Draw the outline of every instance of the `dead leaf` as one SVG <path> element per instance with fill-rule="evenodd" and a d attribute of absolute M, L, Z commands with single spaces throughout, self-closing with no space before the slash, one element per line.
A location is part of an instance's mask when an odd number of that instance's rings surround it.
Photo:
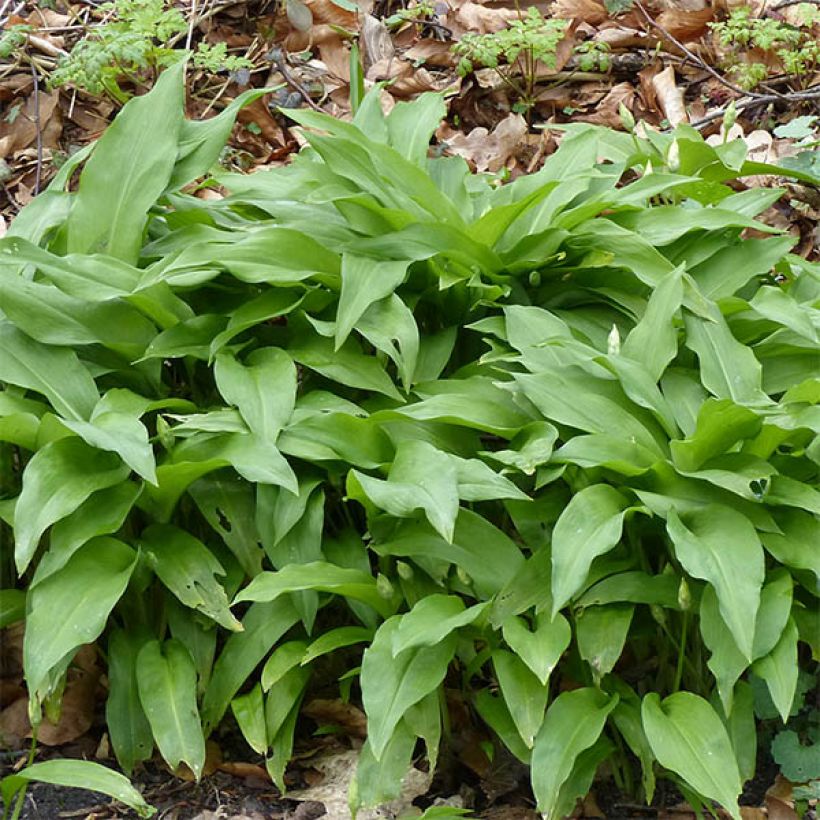
<path fill-rule="evenodd" d="M 798 816 L 795 810 L 792 795 L 793 784 L 779 773 L 765 795 L 765 801 L 769 820 L 797 820 Z"/>
<path fill-rule="evenodd" d="M 367 720 L 365 714 L 359 709 L 351 704 L 340 700 L 314 699 L 304 707 L 303 714 L 322 724 L 332 724 L 342 727 L 350 736 L 364 738 L 367 734 Z"/>
<path fill-rule="evenodd" d="M 357 13 L 343 8 L 330 0 L 304 0 L 305 4 L 311 11 L 315 23 L 337 26 L 350 31 L 358 30 L 359 26 Z"/>
<path fill-rule="evenodd" d="M 598 25 L 608 19 L 609 15 L 603 3 L 593 0 L 556 0 L 552 7 L 553 16 L 558 18 L 579 20 L 592 25 Z"/>
<path fill-rule="evenodd" d="M 220 769 L 222 764 L 222 751 L 219 745 L 214 741 L 210 739 L 206 741 L 206 755 L 202 775 L 206 777 L 211 775 L 216 771 Z M 174 774 L 181 779 L 190 782 L 196 779 L 193 773 L 185 763 L 181 763 Z"/>
<path fill-rule="evenodd" d="M 688 122 L 688 116 L 686 112 L 684 103 L 683 90 L 676 85 L 674 68 L 669 66 L 653 77 L 652 81 L 659 105 L 669 123 L 674 127 L 680 124 Z"/>
<path fill-rule="evenodd" d="M 218 770 L 235 777 L 240 777 L 245 779 L 270 780 L 270 776 L 266 769 L 259 765 L 245 762 L 227 761 L 219 764 Z"/>
<path fill-rule="evenodd" d="M 92 670 L 82 669 L 69 670 L 67 684 L 63 695 L 59 721 L 55 725 L 44 719 L 38 731 L 38 741 L 47 746 L 58 746 L 75 740 L 85 734 L 92 726 L 96 702 L 96 693 L 101 671 L 96 665 Z"/>
<path fill-rule="evenodd" d="M 450 67 L 456 63 L 452 51 L 452 44 L 444 41 L 429 39 L 423 39 L 404 52 L 404 58 L 414 63 L 423 62 L 430 65 L 441 67 Z"/>
<path fill-rule="evenodd" d="M 469 0 L 459 7 L 455 14 L 455 21 L 465 30 L 482 34 L 496 32 L 506 28 L 510 21 L 518 18 L 518 14 L 514 9 L 506 8 L 497 8 L 486 6 Z"/>
<path fill-rule="evenodd" d="M 0 156 L 2 158 L 31 145 L 36 141 L 38 125 L 42 133 L 53 116 L 60 117 L 57 108 L 60 95 L 56 92 L 45 92 L 41 88 L 38 95 L 31 93 L 13 117 L 7 114 L 5 118 L 0 119 L 0 140 L 4 151 Z M 6 142 L 5 137 L 11 138 Z"/>
<path fill-rule="evenodd" d="M 395 49 L 389 32 L 384 23 L 370 15 L 363 17 L 362 24 L 361 37 L 363 61 L 366 71 L 372 66 L 384 60 L 389 60 L 395 55 Z"/>
<path fill-rule="evenodd" d="M 766 820 L 767 816 L 767 811 L 763 808 L 760 807 L 740 806 L 740 812 L 742 820 Z"/>
<path fill-rule="evenodd" d="M 260 130 L 260 135 L 269 143 L 274 146 L 283 145 L 286 141 L 281 127 L 268 108 L 264 98 L 260 98 L 241 108 L 236 118 L 242 124 L 254 123 Z"/>
<path fill-rule="evenodd" d="M 636 94 L 635 88 L 627 81 L 613 86 L 606 95 L 596 106 L 592 114 L 581 116 L 576 119 L 582 121 L 600 125 L 605 125 L 616 129 L 623 130 L 623 125 L 620 114 L 620 108 L 623 104 L 628 110 L 632 110 Z"/>
<path fill-rule="evenodd" d="M 479 172 L 496 172 L 506 165 L 523 141 L 528 130 L 526 122 L 521 115 L 510 113 L 490 132 L 484 127 L 475 128 L 467 134 L 456 132 L 446 140 L 448 152 L 465 158 Z"/>
<path fill-rule="evenodd" d="M 714 21 L 714 14 L 712 8 L 705 8 L 698 11 L 693 11 L 674 9 L 670 9 L 661 13 L 657 19 L 658 24 L 674 37 L 682 42 L 686 42 L 700 38 L 708 32 L 708 23 Z"/>

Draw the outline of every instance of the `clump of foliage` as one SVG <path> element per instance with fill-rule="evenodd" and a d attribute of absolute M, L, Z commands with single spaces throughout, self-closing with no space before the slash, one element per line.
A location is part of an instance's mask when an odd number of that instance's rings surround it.
<path fill-rule="evenodd" d="M 732 190 L 732 179 L 782 170 L 746 160 L 743 142 L 711 147 L 690 127 L 642 136 L 572 125 L 542 170 L 503 186 L 454 157 L 428 158 L 428 142 L 446 109 L 440 96 L 427 94 L 384 115 L 376 93 L 366 96 L 350 124 L 305 109 L 288 113 L 305 127 L 309 145 L 291 165 L 246 176 L 214 172 L 229 197 L 205 201 L 180 191 L 213 169 L 242 97 L 214 120 L 184 120 L 182 65 L 166 69 L 150 94 L 131 100 L 91 152 L 68 161 L 48 190 L 20 213 L 0 243 L 0 435 L 4 485 L 4 578 L 18 577 L 18 587 L 2 590 L 2 624 L 25 617 L 24 665 L 34 726 L 58 706 L 67 669 L 80 645 L 100 641 L 108 661 L 107 729 L 119 763 L 128 774 L 157 748 L 169 765 L 203 773 L 206 739 L 229 710 L 282 789 L 303 699 L 337 686 L 367 713 L 368 730 L 350 799 L 353 808 L 395 798 L 421 738 L 432 770 L 447 736 L 447 691 L 456 690 L 493 743 L 531 765 L 533 791 L 545 818 L 566 816 L 602 765 L 651 801 L 657 777 L 670 778 L 696 807 L 716 800 L 737 820 L 741 785 L 755 773 L 754 685 L 765 688 L 781 721 L 791 713 L 800 666 L 815 670 L 820 515 L 817 358 L 820 267 L 790 253 L 794 240 L 754 219 L 781 195 L 777 189 Z M 50 761 L 25 770 L 2 784 L 7 804 L 29 779 L 75 778 L 84 765 L 94 786 L 150 812 L 122 775 L 82 761 Z M 66 184 L 84 161 L 76 192 Z"/>
<path fill-rule="evenodd" d="M 142 85 L 153 80 L 160 70 L 182 59 L 185 53 L 170 46 L 169 41 L 185 32 L 189 26 L 180 10 L 166 6 L 166 0 L 114 0 L 99 7 L 111 17 L 108 21 L 96 27 L 73 47 L 69 55 L 62 60 L 49 79 L 53 87 L 69 85 L 96 95 L 106 93 L 119 103 L 126 102 L 130 95 L 120 86 L 125 82 Z M 213 45 L 201 43 L 194 55 L 193 64 L 213 73 L 223 70 L 234 71 L 252 67 L 252 62 L 246 58 L 228 54 L 225 43 Z"/>
<path fill-rule="evenodd" d="M 804 23 L 798 27 L 775 19 L 754 17 L 750 7 L 742 6 L 733 10 L 727 20 L 709 24 L 721 45 L 728 49 L 723 62 L 732 77 L 742 88 L 752 89 L 769 77 L 769 64 L 754 58 L 754 50 L 776 58 L 785 72 L 799 78 L 810 78 L 820 64 L 820 42 L 817 35 L 818 16 L 815 7 L 805 3 Z"/>
<path fill-rule="evenodd" d="M 0 36 L 0 59 L 6 59 L 15 51 L 25 44 L 29 34 L 32 30 L 31 26 L 27 24 L 15 24 L 4 30 Z"/>
<path fill-rule="evenodd" d="M 568 22 L 562 19 L 544 18 L 540 11 L 533 6 L 502 30 L 485 34 L 465 33 L 453 47 L 453 52 L 459 57 L 458 72 L 464 76 L 481 67 L 494 69 L 502 81 L 514 92 L 523 110 L 530 108 L 534 102 L 535 89 L 538 79 L 538 63 L 554 68 L 556 64 L 556 50 L 559 42 L 564 38 Z"/>

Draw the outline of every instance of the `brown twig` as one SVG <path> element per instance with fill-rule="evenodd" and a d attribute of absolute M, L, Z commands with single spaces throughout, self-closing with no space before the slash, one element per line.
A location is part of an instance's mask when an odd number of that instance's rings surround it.
<path fill-rule="evenodd" d="M 647 22 L 678 48 L 699 67 L 716 79 L 723 85 L 741 96 L 754 97 L 759 99 L 770 96 L 746 90 L 732 83 L 675 37 L 665 28 L 650 16 L 640 1 L 636 0 L 635 4 Z"/>
<path fill-rule="evenodd" d="M 40 191 L 43 157 L 42 131 L 40 113 L 39 84 L 39 79 L 35 65 L 32 61 L 31 64 L 31 72 L 33 80 L 34 121 L 36 129 L 36 143 L 37 161 L 35 173 L 34 194 L 37 195 Z"/>
<path fill-rule="evenodd" d="M 754 97 L 747 95 L 746 98 L 733 101 L 736 109 L 741 110 L 759 104 L 768 104 L 776 102 L 782 102 L 806 100 L 820 100 L 820 84 L 801 91 L 797 91 L 784 94 L 758 95 Z M 699 128 L 723 117 L 731 104 L 730 103 L 691 123 L 692 127 Z"/>
<path fill-rule="evenodd" d="M 820 5 L 820 0 L 782 0 L 775 4 L 768 9 L 768 11 L 778 10 L 782 8 L 805 3 L 808 4 Z"/>
<path fill-rule="evenodd" d="M 314 110 L 323 113 L 323 109 L 312 100 L 308 91 L 301 84 L 290 72 L 285 62 L 284 54 L 280 48 L 272 48 L 266 56 L 276 65 L 279 72 L 287 84 L 302 96 L 306 103 Z"/>

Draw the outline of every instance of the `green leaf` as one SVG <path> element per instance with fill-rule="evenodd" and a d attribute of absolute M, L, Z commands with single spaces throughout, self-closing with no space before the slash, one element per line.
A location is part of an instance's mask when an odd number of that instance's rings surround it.
<path fill-rule="evenodd" d="M 522 618 L 512 616 L 504 622 L 502 628 L 504 639 L 513 652 L 526 664 L 542 685 L 546 686 L 550 675 L 563 653 L 570 644 L 571 632 L 568 621 L 560 613 L 550 620 L 549 612 L 540 612 L 536 617 L 536 629 L 531 630 Z"/>
<path fill-rule="evenodd" d="M 238 725 L 243 736 L 250 746 L 256 753 L 264 755 L 268 748 L 263 695 L 261 686 L 257 683 L 247 694 L 236 697 L 231 702 L 231 708 Z"/>
<path fill-rule="evenodd" d="M 400 443 L 386 481 L 378 480 L 357 471 L 351 472 L 367 496 L 377 507 L 396 517 L 412 517 L 416 510 L 423 509 L 429 522 L 446 541 L 452 542 L 459 502 L 456 468 L 449 456 L 424 441 L 405 440 Z"/>
<path fill-rule="evenodd" d="M 433 134 L 446 113 L 446 106 L 441 94 L 426 92 L 414 99 L 412 103 L 400 102 L 393 107 L 386 119 L 390 143 L 403 157 L 426 171 L 428 149 Z"/>
<path fill-rule="evenodd" d="M 26 681 L 32 698 L 38 697 L 48 681 L 49 673 L 59 665 L 67 665 L 76 650 L 84 644 L 92 643 L 103 631 L 110 612 L 125 590 L 136 562 L 136 551 L 122 542 L 108 537 L 100 537 L 89 542 L 72 556 L 63 568 L 54 573 L 28 592 L 26 627 L 23 649 L 23 658 Z"/>
<path fill-rule="evenodd" d="M 81 175 L 75 202 L 66 223 L 69 253 L 104 252 L 129 262 L 136 262 L 149 210 L 170 181 L 177 154 L 179 133 L 183 118 L 183 82 L 185 63 L 181 61 L 163 72 L 151 92 L 128 102 L 97 144 Z"/>
<path fill-rule="evenodd" d="M 644 364 L 647 371 L 655 382 L 659 381 L 668 364 L 674 359 L 678 351 L 678 332 L 674 320 L 682 303 L 683 291 L 680 270 L 666 275 L 659 285 L 653 289 L 643 316 L 626 338 L 621 350 L 622 354 Z"/>
<path fill-rule="evenodd" d="M 772 701 L 775 705 L 784 723 L 788 721 L 795 695 L 799 671 L 797 650 L 798 632 L 794 619 L 790 618 L 778 642 L 769 653 L 755 662 L 752 668 L 756 675 L 766 681 Z"/>
<path fill-rule="evenodd" d="M 296 369 L 289 355 L 283 350 L 276 348 L 261 348 L 249 356 L 245 367 L 229 354 L 222 353 L 217 356 L 214 371 L 219 391 L 228 403 L 236 406 L 251 431 L 263 439 L 274 445 L 280 431 L 290 420 L 295 404 L 297 381 Z"/>
<path fill-rule="evenodd" d="M 523 763 L 529 764 L 531 756 L 531 751 L 525 744 L 514 722 L 504 699 L 499 696 L 493 696 L 488 689 L 481 689 L 475 695 L 475 708 L 482 719 L 495 732 L 509 751 Z"/>
<path fill-rule="evenodd" d="M 23 620 L 25 618 L 26 606 L 26 594 L 24 591 L 15 589 L 2 589 L 0 592 L 0 629 Z"/>
<path fill-rule="evenodd" d="M 40 538 L 49 526 L 72 513 L 94 492 L 120 483 L 128 476 L 128 469 L 115 455 L 91 448 L 79 438 L 67 437 L 53 442 L 38 450 L 26 466 L 23 476 L 23 487 L 15 508 L 15 561 L 20 574 L 25 570 L 33 556 Z"/>
<path fill-rule="evenodd" d="M 576 618 L 576 637 L 580 656 L 591 666 L 595 680 L 598 681 L 612 670 L 620 657 L 628 635 L 635 607 L 628 604 L 612 604 L 607 606 L 594 606 L 585 608 Z"/>
<path fill-rule="evenodd" d="M 140 541 L 150 565 L 164 585 L 186 606 L 196 609 L 231 631 L 241 631 L 242 627 L 230 611 L 226 591 L 214 576 L 225 574 L 225 570 L 215 556 L 201 541 L 177 527 L 163 524 L 153 524 L 142 533 Z"/>
<path fill-rule="evenodd" d="M 383 623 L 363 656 L 360 680 L 362 699 L 368 719 L 368 742 L 376 759 L 380 760 L 398 724 L 408 709 L 440 685 L 455 651 L 456 637 L 452 634 L 432 647 L 409 648 L 394 657 L 392 650 L 395 635 L 401 620 L 400 616 L 394 616 Z"/>
<path fill-rule="evenodd" d="M 126 777 L 100 764 L 83 760 L 59 759 L 33 764 L 15 774 L 5 777 L 0 783 L 0 789 L 6 807 L 11 807 L 15 796 L 29 782 L 38 782 L 67 787 L 76 787 L 79 783 L 84 788 L 105 794 L 131 808 L 141 817 L 146 818 L 152 816 L 156 811 L 129 782 Z"/>
<path fill-rule="evenodd" d="M 423 598 L 407 613 L 402 615 L 398 628 L 394 631 L 392 649 L 394 657 L 407 650 L 426 646 L 434 646 L 456 630 L 472 623 L 481 616 L 490 602 L 483 602 L 466 609 L 459 596 L 435 594 Z"/>
<path fill-rule="evenodd" d="M 619 701 L 616 695 L 610 698 L 597 689 L 583 688 L 562 693 L 551 703 L 535 742 L 532 757 L 532 785 L 538 804 L 538 810 L 547 818 L 557 817 L 556 810 L 560 802 L 560 789 L 572 774 L 574 765 L 579 755 L 594 744 L 601 734 L 608 715 Z"/>
<path fill-rule="evenodd" d="M 355 325 L 370 305 L 390 295 L 404 281 L 409 263 L 402 261 L 384 261 L 347 253 L 342 256 L 341 276 L 342 282 L 337 314 L 335 333 L 335 346 L 338 351 Z"/>
<path fill-rule="evenodd" d="M 764 574 L 764 561 L 763 550 L 754 527 L 744 516 L 728 507 L 713 504 L 679 517 L 675 510 L 670 510 L 667 520 L 667 530 L 673 542 L 676 556 L 686 571 L 693 576 L 709 582 L 717 593 L 721 615 L 731 631 L 739 649 L 747 659 L 752 660 L 755 626 Z"/>
<path fill-rule="evenodd" d="M 643 726 L 654 754 L 660 764 L 679 775 L 691 788 L 704 797 L 716 800 L 728 811 L 735 820 L 741 820 L 737 800 L 741 787 L 740 777 L 729 737 L 719 717 L 705 700 L 689 692 L 678 692 L 662 701 L 655 692 L 644 696 L 642 707 Z"/>
<path fill-rule="evenodd" d="M 234 632 L 226 642 L 214 666 L 212 676 L 202 702 L 202 718 L 205 731 L 209 732 L 217 726 L 234 696 L 279 638 L 301 618 L 288 597 L 273 602 L 253 604 L 242 619 L 243 632 Z"/>
<path fill-rule="evenodd" d="M 302 590 L 313 590 L 329 592 L 362 601 L 368 604 L 386 617 L 394 611 L 394 606 L 379 593 L 375 580 L 369 573 L 359 570 L 342 567 L 321 561 L 302 564 L 289 564 L 276 572 L 262 572 L 236 596 L 234 603 L 242 601 L 273 601 L 284 594 Z"/>
<path fill-rule="evenodd" d="M 301 661 L 301 665 L 306 665 L 319 657 L 344 647 L 371 641 L 373 636 L 373 631 L 365 627 L 349 626 L 329 630 L 314 640 L 307 648 Z"/>
<path fill-rule="evenodd" d="M 170 767 L 175 771 L 182 761 L 189 766 L 196 779 L 200 778 L 205 761 L 205 743 L 196 702 L 196 670 L 188 650 L 179 642 L 173 639 L 162 643 L 156 640 L 147 642 L 140 651 L 137 658 L 137 679 L 139 696 L 160 752 Z"/>
<path fill-rule="evenodd" d="M 499 649 L 492 653 L 493 665 L 501 692 L 516 728 L 526 747 L 531 750 L 544 718 L 548 694 L 548 687 L 538 679 L 524 662 L 515 654 Z"/>
<path fill-rule="evenodd" d="M 294 640 L 279 645 L 271 655 L 262 670 L 261 681 L 263 690 L 267 691 L 282 678 L 295 667 L 301 665 L 308 645 L 305 640 Z"/>
<path fill-rule="evenodd" d="M 28 337 L 7 321 L 0 321 L 0 349 L 4 350 L 0 361 L 0 381 L 36 391 L 48 399 L 59 414 L 66 418 L 88 419 L 99 399 L 99 394 L 89 371 L 79 360 L 75 353 L 69 349 L 44 345 Z"/>
<path fill-rule="evenodd" d="M 109 693 L 106 702 L 106 722 L 112 746 L 118 762 L 125 772 L 130 775 L 135 765 L 150 758 L 153 750 L 153 737 L 150 725 L 139 700 L 136 675 L 138 654 L 146 638 L 123 629 L 116 629 L 108 637 L 108 665 Z"/>
<path fill-rule="evenodd" d="M 622 494 L 609 485 L 597 484 L 586 488 L 575 494 L 557 521 L 553 534 L 552 565 L 552 575 L 553 617 L 584 584 L 593 559 L 613 549 L 620 539 L 628 501 Z"/>
<path fill-rule="evenodd" d="M 235 556 L 248 576 L 253 577 L 260 572 L 263 552 L 259 545 L 260 537 L 254 522 L 255 506 L 252 484 L 220 473 L 200 479 L 188 488 L 188 492 L 207 521 Z"/>
<path fill-rule="evenodd" d="M 740 405 L 764 405 L 771 402 L 761 388 L 762 369 L 752 350 L 737 340 L 732 334 L 723 316 L 718 311 L 712 311 L 709 320 L 685 311 L 686 345 L 697 354 L 700 366 L 701 382 L 716 398 L 729 399 Z"/>

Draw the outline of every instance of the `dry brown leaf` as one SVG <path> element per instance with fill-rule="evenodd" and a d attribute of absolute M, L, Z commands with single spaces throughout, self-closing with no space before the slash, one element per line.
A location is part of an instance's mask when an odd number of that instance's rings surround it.
<path fill-rule="evenodd" d="M 579 20 L 592 25 L 598 25 L 608 19 L 609 15 L 603 3 L 596 0 L 556 0 L 552 7 L 553 16 L 558 18 Z"/>
<path fill-rule="evenodd" d="M 767 813 L 765 809 L 760 807 L 742 806 L 740 808 L 740 813 L 742 820 L 766 820 L 767 816 Z"/>
<path fill-rule="evenodd" d="M 433 66 L 448 67 L 455 65 L 455 60 L 452 51 L 452 45 L 448 42 L 430 39 L 423 39 L 404 52 L 404 58 L 414 63 L 423 62 Z"/>
<path fill-rule="evenodd" d="M 669 66 L 653 77 L 652 81 L 659 105 L 669 123 L 674 127 L 680 124 L 688 122 L 688 116 L 686 112 L 684 103 L 683 90 L 676 85 L 674 68 Z"/>
<path fill-rule="evenodd" d="M 264 98 L 260 98 L 241 108 L 236 118 L 242 124 L 254 123 L 259 127 L 262 137 L 272 145 L 285 145 L 285 140 L 282 129 L 271 113 Z"/>
<path fill-rule="evenodd" d="M 362 22 L 361 41 L 363 62 L 366 70 L 375 64 L 393 58 L 395 50 L 390 34 L 384 23 L 371 15 L 366 15 Z"/>
<path fill-rule="evenodd" d="M 518 14 L 514 9 L 489 7 L 468 0 L 455 11 L 455 21 L 465 30 L 482 34 L 496 32 L 506 28 L 510 21 L 518 18 Z"/>
<path fill-rule="evenodd" d="M 247 779 L 270 780 L 270 776 L 266 769 L 260 765 L 244 762 L 228 761 L 219 764 L 218 770 L 230 775 Z"/>
<path fill-rule="evenodd" d="M 495 172 L 504 167 L 520 146 L 528 131 L 527 123 L 521 115 L 511 113 L 497 124 L 491 133 L 484 127 L 474 129 L 467 134 L 456 132 L 446 142 L 449 153 L 464 157 L 479 172 Z"/>
<path fill-rule="evenodd" d="M 47 127 L 51 118 L 60 116 L 57 106 L 60 95 L 56 92 L 46 92 L 40 89 L 39 95 L 31 93 L 10 123 L 8 117 L 0 119 L 0 140 L 3 146 L 0 158 L 8 156 L 16 151 L 26 148 L 36 141 L 38 126 L 38 119 L 41 132 Z"/>
<path fill-rule="evenodd" d="M 765 795 L 765 801 L 769 820 L 797 820 L 798 816 L 794 808 L 792 793 L 793 786 L 791 782 L 778 773 L 774 783 L 770 786 Z"/>
<path fill-rule="evenodd" d="M 304 4 L 310 9 L 315 23 L 333 25 L 352 31 L 358 30 L 359 26 L 358 19 L 358 15 L 354 12 L 343 8 L 330 0 L 304 0 Z"/>
<path fill-rule="evenodd" d="M 38 741 L 47 746 L 58 746 L 72 741 L 84 735 L 92 726 L 96 701 L 96 693 L 101 671 L 96 667 L 92 670 L 69 670 L 68 679 L 63 696 L 59 722 L 55 726 L 45 719 L 38 730 Z"/>
<path fill-rule="evenodd" d="M 367 734 L 367 720 L 365 714 L 359 709 L 351 704 L 339 700 L 321 699 L 314 699 L 304 707 L 302 713 L 319 723 L 339 725 L 351 736 L 364 738 Z"/>
<path fill-rule="evenodd" d="M 595 107 L 593 113 L 576 118 L 582 121 L 623 130 L 623 125 L 620 114 L 620 106 L 624 105 L 628 110 L 632 110 L 636 94 L 635 88 L 627 81 L 613 86 L 606 95 Z"/>
<path fill-rule="evenodd" d="M 340 36 L 335 40 L 329 40 L 319 46 L 318 49 L 321 60 L 324 64 L 329 74 L 345 83 L 350 83 L 350 53 Z"/>
<path fill-rule="evenodd" d="M 708 23 L 714 21 L 714 11 L 710 8 L 705 8 L 697 11 L 691 11 L 675 9 L 669 9 L 660 14 L 657 21 L 667 32 L 680 41 L 685 42 L 701 38 L 708 32 Z"/>

